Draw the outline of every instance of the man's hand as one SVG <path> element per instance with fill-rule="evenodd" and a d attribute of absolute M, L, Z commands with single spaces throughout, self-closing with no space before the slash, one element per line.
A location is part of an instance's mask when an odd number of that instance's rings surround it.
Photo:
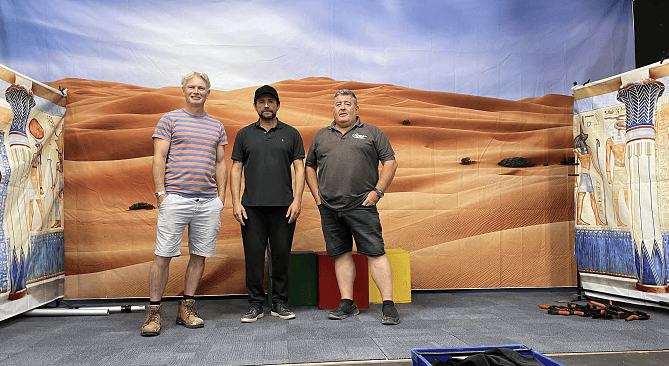
<path fill-rule="evenodd" d="M 377 204 L 380 199 L 380 198 L 375 191 L 370 191 L 367 196 L 365 200 L 362 204 L 364 206 L 373 206 Z"/>
<path fill-rule="evenodd" d="M 241 204 L 242 203 L 234 203 L 233 206 L 233 216 L 242 226 L 246 226 L 245 225 L 244 219 L 248 219 L 246 212 L 244 208 Z"/>
<path fill-rule="evenodd" d="M 167 194 L 165 193 L 163 194 L 157 198 L 157 203 L 159 208 L 160 206 L 165 199 L 167 198 Z"/>
<path fill-rule="evenodd" d="M 296 201 L 292 201 L 294 202 L 289 206 L 286 216 L 288 219 L 288 224 L 292 223 L 297 220 L 301 212 L 301 203 Z"/>

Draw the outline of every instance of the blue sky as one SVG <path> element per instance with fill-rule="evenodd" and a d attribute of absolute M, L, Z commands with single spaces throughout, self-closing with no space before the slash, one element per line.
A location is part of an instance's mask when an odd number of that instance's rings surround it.
<path fill-rule="evenodd" d="M 195 4 L 181 1 L 131 0 L 112 2 L 99 0 L 31 1 L 3 0 L 0 4 L 0 63 L 39 81 L 52 81 L 68 77 L 110 81 L 153 87 L 178 85 L 181 75 L 194 69 L 209 73 L 214 89 L 231 90 L 290 79 L 320 77 L 376 83 L 386 83 L 426 90 L 453 92 L 514 100 L 553 93 L 570 95 L 572 82 L 605 78 L 634 68 L 631 0 L 536 0 L 398 1 L 392 0 L 370 1 L 325 0 L 309 1 L 202 1 Z"/>

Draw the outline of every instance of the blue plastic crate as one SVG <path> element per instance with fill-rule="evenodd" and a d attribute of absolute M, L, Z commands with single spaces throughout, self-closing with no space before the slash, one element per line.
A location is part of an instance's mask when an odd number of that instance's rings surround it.
<path fill-rule="evenodd" d="M 442 361 L 446 361 L 451 358 L 457 356 L 467 356 L 486 351 L 495 348 L 508 348 L 516 351 L 523 355 L 529 355 L 533 356 L 542 363 L 547 366 L 564 366 L 564 365 L 540 353 L 530 349 L 524 345 L 520 344 L 514 344 L 510 345 L 486 346 L 459 347 L 449 348 L 411 348 L 412 366 L 432 366 L 429 361 L 436 359 Z"/>

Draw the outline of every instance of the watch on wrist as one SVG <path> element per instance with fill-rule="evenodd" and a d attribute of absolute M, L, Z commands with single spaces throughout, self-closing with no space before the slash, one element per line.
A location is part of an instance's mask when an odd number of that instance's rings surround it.
<path fill-rule="evenodd" d="M 379 198 L 383 198 L 384 197 L 384 193 L 378 189 L 376 188 L 375 187 L 373 191 L 377 194 L 377 195 Z"/>
<path fill-rule="evenodd" d="M 155 193 L 155 197 L 158 198 L 164 194 L 166 194 L 166 191 L 160 191 Z"/>

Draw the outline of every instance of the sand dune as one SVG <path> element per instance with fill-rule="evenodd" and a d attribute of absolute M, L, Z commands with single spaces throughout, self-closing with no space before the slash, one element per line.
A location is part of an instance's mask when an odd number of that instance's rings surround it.
<path fill-rule="evenodd" d="M 390 137 L 400 167 L 386 197 L 379 204 L 387 247 L 411 251 L 413 288 L 439 288 L 572 285 L 576 282 L 572 240 L 574 180 L 567 176 L 574 168 L 558 164 L 562 158 L 572 156 L 572 97 L 553 95 L 514 101 L 410 89 L 391 85 L 337 81 L 325 78 L 308 78 L 275 83 L 281 99 L 280 119 L 300 129 L 307 148 L 315 132 L 332 122 L 331 96 L 342 87 L 354 90 L 359 98 L 361 120 L 381 127 Z M 147 284 L 148 268 L 153 256 L 157 210 L 129 211 L 128 206 L 138 202 L 155 203 L 151 178 L 152 132 L 162 113 L 182 107 L 183 98 L 179 87 L 153 89 L 107 82 L 66 78 L 49 84 L 69 89 L 65 131 L 65 174 L 66 298 L 148 296 Z M 244 293 L 243 253 L 239 229 L 228 207 L 224 211 L 216 258 L 209 259 L 199 294 Z M 224 123 L 231 145 L 238 130 L 258 118 L 251 105 L 256 86 L 232 91 L 211 91 L 206 111 Z M 317 209 L 308 190 L 304 195 L 303 212 L 297 226 L 294 250 L 324 250 Z M 174 260 L 167 295 L 181 293 L 187 255 Z M 497 165 L 501 159 L 518 156 L 529 158 L 536 164 L 533 168 L 511 169 Z M 465 156 L 474 161 L 470 166 L 459 163 Z M 228 158 L 232 148 L 230 144 L 226 150 Z"/>

